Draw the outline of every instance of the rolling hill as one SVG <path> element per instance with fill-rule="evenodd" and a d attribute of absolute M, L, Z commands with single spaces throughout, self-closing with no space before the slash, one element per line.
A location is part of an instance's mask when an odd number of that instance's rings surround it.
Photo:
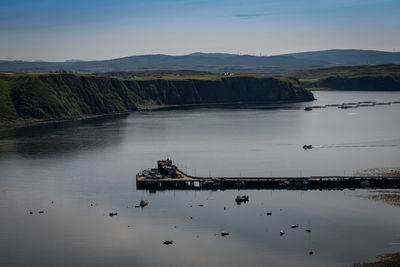
<path fill-rule="evenodd" d="M 19 72 L 36 72 L 40 73 L 49 72 L 66 72 L 89 73 L 117 72 L 155 70 L 192 70 L 214 72 L 228 72 L 276 74 L 284 74 L 304 70 L 327 67 L 348 65 L 385 64 L 395 64 L 400 63 L 400 53 L 369 50 L 327 50 L 325 51 L 320 51 L 297 53 L 272 56 L 263 56 L 241 55 L 222 53 L 203 53 L 199 52 L 187 55 L 179 56 L 164 55 L 162 54 L 132 56 L 108 60 L 86 61 L 71 60 L 62 62 L 37 62 L 15 61 L 0 61 L 0 71 Z"/>

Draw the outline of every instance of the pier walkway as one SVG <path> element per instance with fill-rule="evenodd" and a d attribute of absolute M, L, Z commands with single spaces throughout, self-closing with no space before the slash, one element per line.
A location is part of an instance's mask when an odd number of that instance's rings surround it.
<path fill-rule="evenodd" d="M 400 188 L 400 176 L 317 176 L 295 177 L 218 177 L 214 178 L 206 177 L 197 177 L 189 175 L 180 170 L 169 160 L 158 161 L 158 169 L 153 169 L 140 172 L 136 176 L 136 183 L 137 189 L 157 189 L 161 190 L 166 189 L 233 189 L 243 188 L 248 189 L 297 189 L 301 190 L 310 189 L 342 189 L 347 188 L 351 189 L 360 188 Z"/>

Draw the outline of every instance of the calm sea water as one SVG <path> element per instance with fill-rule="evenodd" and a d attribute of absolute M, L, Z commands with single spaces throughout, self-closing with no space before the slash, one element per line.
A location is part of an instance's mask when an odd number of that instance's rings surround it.
<path fill-rule="evenodd" d="M 344 191 L 233 190 L 219 191 L 137 191 L 135 184 L 135 174 L 140 170 L 154 166 L 158 158 L 170 157 L 187 173 L 205 176 L 266 176 L 333 175 L 351 174 L 358 169 L 400 166 L 400 104 L 343 110 L 336 108 L 319 109 L 308 112 L 303 111 L 304 106 L 364 101 L 400 101 L 400 92 L 330 92 L 315 92 L 317 101 L 310 103 L 239 107 L 214 107 L 141 113 L 90 120 L 42 125 L 0 133 L 0 266 L 268 266 L 342 266 L 361 261 L 373 260 L 376 254 L 400 251 L 400 215 L 399 208 L 360 197 L 371 194 L 368 190 Z M 238 194 L 248 194 L 250 202 L 237 205 L 233 199 Z M 144 208 L 135 208 L 141 199 L 150 199 L 150 205 Z M 303 144 L 314 144 L 314 149 L 305 151 L 301 148 Z M 175 244 L 167 246 L 161 243 L 165 240 L 173 240 Z M 229 236 L 220 236 L 221 231 L 229 231 Z M 110 217 L 108 212 L 118 212 L 118 216 Z M 291 229 L 290 224 L 300 224 L 299 228 Z M 283 237 L 278 234 L 280 230 L 287 232 Z M 309 226 L 311 233 L 304 232 Z"/>

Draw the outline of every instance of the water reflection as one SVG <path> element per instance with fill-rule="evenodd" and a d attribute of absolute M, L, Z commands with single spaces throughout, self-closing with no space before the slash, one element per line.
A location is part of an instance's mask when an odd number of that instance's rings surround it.
<path fill-rule="evenodd" d="M 75 151 L 102 149 L 109 146 L 118 146 L 123 139 L 125 119 L 129 115 L 119 115 L 117 116 L 110 116 L 88 120 L 63 122 L 39 125 L 23 128 L 19 128 L 4 132 L 0 132 L 0 157 L 4 157 L 8 154 L 14 154 L 24 157 L 44 157 L 53 156 L 59 154 L 69 154 Z"/>
<path fill-rule="evenodd" d="M 72 198 L 61 193 L 50 202 L 48 196 L 26 203 L 19 196 L 8 193 L 0 197 L 2 201 L 14 202 L 14 208 L 7 213 L 0 205 L 0 210 L 3 214 L 0 231 L 1 266 L 29 266 L 33 264 L 43 266 L 107 266 L 114 265 L 161 266 L 181 265 L 202 266 L 218 265 L 241 266 L 248 264 L 255 266 L 280 266 L 285 265 L 308 266 L 312 265 L 327 266 L 347 265 L 353 262 L 371 259 L 377 253 L 395 251 L 395 247 L 389 244 L 400 234 L 397 226 L 400 219 L 399 209 L 389 205 L 358 197 L 359 194 L 368 194 L 366 190 L 348 191 L 302 191 L 241 190 L 239 194 L 249 195 L 249 201 L 241 206 L 235 203 L 236 190 L 222 191 L 176 191 L 144 196 L 151 201 L 146 208 L 134 208 L 141 196 L 135 192 L 121 197 L 114 196 L 110 199 L 100 197 L 95 200 L 96 206 L 89 206 L 93 199 L 81 198 Z M 174 240 L 173 246 L 163 246 L 162 240 Z M 107 212 L 118 212 L 118 216 L 109 217 Z M 230 232 L 229 236 L 220 236 L 223 231 Z M 46 212 L 41 215 L 36 213 L 39 208 Z M 299 224 L 298 228 L 291 228 L 291 224 Z M 284 236 L 278 235 L 281 230 L 286 231 Z M 32 216 L 27 213 L 31 210 L 36 212 Z M 311 228 L 311 233 L 306 232 L 305 228 Z M 309 251 L 315 252 L 311 257 Z"/>
<path fill-rule="evenodd" d="M 170 156 L 186 172 L 200 176 L 244 176 L 344 174 L 362 168 L 399 166 L 400 153 L 398 143 L 400 105 L 345 111 L 337 109 L 314 110 L 308 113 L 297 107 L 307 103 L 298 103 L 291 106 L 277 109 L 263 108 L 229 109 L 217 108 L 136 113 L 121 117 L 43 125 L 0 133 L 0 266 L 244 266 L 280 266 L 284 265 L 309 266 L 340 266 L 363 261 L 374 260 L 376 254 L 398 251 L 399 228 L 400 214 L 397 207 L 357 196 L 371 194 L 366 190 L 321 191 L 257 190 L 193 191 L 189 190 L 143 191 L 135 189 L 135 174 L 140 170 L 151 167 L 160 158 Z M 315 94 L 319 100 L 314 104 L 371 100 L 388 101 L 400 99 L 400 94 L 322 92 Z M 305 151 L 301 148 L 305 143 L 340 146 L 331 149 L 323 147 Z M 237 205 L 234 198 L 238 195 L 249 195 L 249 202 Z M 133 208 L 143 199 L 148 199 L 151 203 L 145 208 Z M 173 246 L 162 246 L 162 240 L 174 240 Z M 118 212 L 118 216 L 109 217 L 108 212 Z M 222 237 L 221 231 L 228 231 L 231 235 Z M 298 229 L 289 228 L 293 224 L 300 224 Z M 279 230 L 284 230 L 286 234 L 280 237 Z M 305 231 L 306 226 L 312 228 L 310 233 Z M 311 250 L 316 252 L 311 256 L 307 253 Z M 44 214 L 38 214 L 37 210 L 44 210 Z"/>

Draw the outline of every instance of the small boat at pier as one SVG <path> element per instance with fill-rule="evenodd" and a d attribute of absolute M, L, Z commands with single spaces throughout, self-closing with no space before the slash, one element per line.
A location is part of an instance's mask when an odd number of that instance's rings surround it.
<path fill-rule="evenodd" d="M 205 188 L 217 188 L 221 187 L 221 183 L 216 181 L 210 180 L 206 181 L 200 183 L 200 187 Z"/>
<path fill-rule="evenodd" d="M 236 186 L 239 188 L 244 188 L 245 186 L 245 182 L 241 181 L 242 182 L 236 182 Z"/>
<path fill-rule="evenodd" d="M 361 187 L 369 187 L 370 186 L 370 182 L 367 180 L 363 180 L 365 181 L 361 181 L 360 184 Z"/>

